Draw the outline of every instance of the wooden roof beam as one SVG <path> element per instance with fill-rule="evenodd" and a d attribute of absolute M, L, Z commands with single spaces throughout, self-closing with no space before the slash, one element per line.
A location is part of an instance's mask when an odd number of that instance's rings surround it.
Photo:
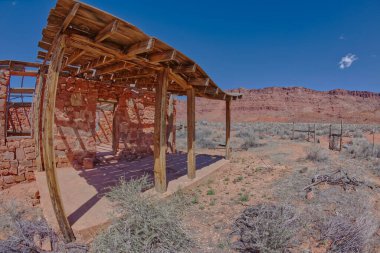
<path fill-rule="evenodd" d="M 113 57 L 102 56 L 88 62 L 84 67 L 80 68 L 79 73 L 78 71 L 77 75 L 80 75 L 90 71 L 93 69 L 95 69 L 101 67 L 110 63 L 115 60 L 114 59 Z"/>
<path fill-rule="evenodd" d="M 69 65 L 71 65 L 76 61 L 87 52 L 84 50 L 79 49 L 74 52 L 74 53 L 69 56 L 64 67 L 64 68 Z"/>
<path fill-rule="evenodd" d="M 208 78 L 190 78 L 189 83 L 190 85 L 195 86 L 208 86 L 210 82 L 210 79 Z"/>
<path fill-rule="evenodd" d="M 114 21 L 110 23 L 100 31 L 97 35 L 94 40 L 96 43 L 101 42 L 109 37 L 114 33 L 116 32 L 118 28 L 119 22 L 118 20 L 114 20 Z"/>
<path fill-rule="evenodd" d="M 151 54 L 148 59 L 150 62 L 154 63 L 158 63 L 172 61 L 176 60 L 176 56 L 177 52 L 176 50 L 167 50 L 169 51 L 160 52 Z"/>
<path fill-rule="evenodd" d="M 106 68 L 98 69 L 96 72 L 96 76 L 99 76 L 107 74 L 116 72 L 122 70 L 127 69 L 129 67 L 134 66 L 127 62 L 120 62 L 113 65 L 105 67 Z"/>
<path fill-rule="evenodd" d="M 180 75 L 173 73 L 175 72 L 170 71 L 169 74 L 169 79 L 173 81 L 185 90 L 190 89 L 191 87 L 185 79 L 183 79 Z"/>
<path fill-rule="evenodd" d="M 148 40 L 136 43 L 128 48 L 125 53 L 125 56 L 121 58 L 123 58 L 125 57 L 126 59 L 130 57 L 134 57 L 136 55 L 144 53 L 147 53 L 153 50 L 154 48 L 155 43 L 156 39 L 154 37 L 150 37 Z"/>
<path fill-rule="evenodd" d="M 70 12 L 67 16 L 62 25 L 62 32 L 65 32 L 68 27 L 75 16 L 80 6 L 80 3 L 76 3 L 73 7 Z"/>
<path fill-rule="evenodd" d="M 186 74 L 187 73 L 195 73 L 197 68 L 197 64 L 192 64 L 190 65 L 182 65 L 175 68 L 173 70 L 174 73 L 182 73 Z"/>

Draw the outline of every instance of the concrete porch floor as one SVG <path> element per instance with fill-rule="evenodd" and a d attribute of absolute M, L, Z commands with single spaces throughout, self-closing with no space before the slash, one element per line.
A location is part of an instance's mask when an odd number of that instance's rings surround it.
<path fill-rule="evenodd" d="M 57 175 L 62 199 L 66 214 L 77 238 L 82 241 L 86 241 L 91 240 L 96 233 L 102 228 L 110 223 L 110 213 L 112 213 L 112 204 L 103 194 L 107 192 L 108 188 L 117 184 L 121 177 L 128 180 L 146 175 L 153 183 L 153 158 L 152 156 L 132 161 L 115 161 L 106 149 L 99 155 L 108 156 L 108 162 L 97 165 L 94 169 L 86 170 L 76 170 L 71 167 L 57 169 Z M 198 184 L 208 179 L 211 175 L 228 162 L 220 156 L 215 156 L 203 154 L 198 154 L 196 158 L 197 174 L 195 179 L 191 180 L 187 178 L 187 154 L 181 153 L 176 154 L 167 154 L 167 171 L 168 191 L 162 195 L 167 196 L 172 194 L 180 188 L 184 189 Z M 50 224 L 57 229 L 58 227 L 52 207 L 47 186 L 45 172 L 38 172 L 36 176 L 41 198 L 41 205 L 44 215 Z M 154 191 L 154 188 L 147 191 Z"/>

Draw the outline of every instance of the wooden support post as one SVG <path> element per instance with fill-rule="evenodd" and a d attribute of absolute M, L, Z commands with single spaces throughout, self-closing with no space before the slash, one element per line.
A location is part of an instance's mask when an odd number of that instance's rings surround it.
<path fill-rule="evenodd" d="M 230 142 L 231 122 L 231 99 L 229 96 L 226 100 L 226 152 L 225 157 L 228 161 L 231 157 Z"/>
<path fill-rule="evenodd" d="M 295 124 L 293 121 L 292 132 L 292 140 L 294 140 L 294 132 Z"/>
<path fill-rule="evenodd" d="M 310 142 L 310 124 L 308 124 L 308 142 Z"/>
<path fill-rule="evenodd" d="M 343 118 L 341 121 L 341 125 L 340 140 L 340 144 L 339 151 L 343 150 L 342 149 L 343 139 Z"/>
<path fill-rule="evenodd" d="M 44 171 L 43 162 L 43 158 L 41 145 L 42 131 L 40 131 L 40 128 L 42 128 L 42 119 L 41 115 L 42 115 L 44 92 L 44 79 L 43 70 L 39 70 L 41 71 L 38 77 L 36 88 L 36 94 L 34 98 L 33 113 L 33 136 L 35 141 L 36 161 L 37 170 L 40 171 Z"/>
<path fill-rule="evenodd" d="M 329 149 L 333 150 L 331 149 L 333 149 L 331 143 L 332 130 L 332 126 L 330 123 L 329 130 Z"/>
<path fill-rule="evenodd" d="M 156 191 L 162 193 L 167 190 L 166 169 L 166 123 L 167 103 L 166 99 L 169 80 L 168 75 L 170 69 L 166 68 L 159 75 L 158 85 L 156 89 L 155 106 L 155 114 L 154 137 L 154 171 L 155 187 Z"/>
<path fill-rule="evenodd" d="M 174 105 L 174 96 L 172 93 L 169 97 L 168 108 L 168 118 L 167 137 L 167 144 L 171 153 L 175 153 L 175 124 Z"/>
<path fill-rule="evenodd" d="M 195 178 L 196 174 L 196 169 L 195 148 L 195 89 L 192 87 L 191 89 L 187 90 L 187 140 L 188 152 L 187 150 L 188 155 L 187 160 L 188 178 L 192 179 Z"/>
<path fill-rule="evenodd" d="M 72 229 L 66 217 L 60 193 L 56 172 L 54 145 L 54 114 L 57 88 L 60 70 L 61 70 L 64 53 L 66 37 L 62 34 L 58 39 L 56 44 L 53 47 L 52 56 L 49 67 L 45 86 L 46 92 L 46 98 L 45 105 L 42 116 L 44 129 L 39 128 L 39 131 L 42 131 L 42 141 L 44 165 L 48 187 L 53 208 L 61 231 L 66 242 L 70 242 L 76 240 Z"/>
<path fill-rule="evenodd" d="M 316 143 L 316 124 L 314 124 L 314 143 Z"/>
<path fill-rule="evenodd" d="M 374 127 L 373 132 L 373 139 L 372 152 L 375 152 L 375 133 L 376 129 Z"/>

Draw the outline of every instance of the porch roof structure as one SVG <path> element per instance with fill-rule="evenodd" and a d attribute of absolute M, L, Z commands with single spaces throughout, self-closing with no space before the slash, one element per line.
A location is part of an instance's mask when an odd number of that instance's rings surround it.
<path fill-rule="evenodd" d="M 90 79 L 100 80 L 109 83 L 116 83 L 149 89 L 154 89 L 157 82 L 158 72 L 163 68 L 170 68 L 168 92 L 185 96 L 188 89 L 194 88 L 196 96 L 221 100 L 242 98 L 240 94 L 234 94 L 223 91 L 206 73 L 203 69 L 187 56 L 157 38 L 149 36 L 133 25 L 112 15 L 86 4 L 70 0 L 58 0 L 56 6 L 50 11 L 47 24 L 42 33 L 42 39 L 38 44 L 41 49 L 38 53 L 38 58 L 42 59 L 45 63 L 50 61 L 52 56 L 52 47 L 61 34 L 67 34 L 67 41 L 62 69 L 63 74 Z"/>
<path fill-rule="evenodd" d="M 56 172 L 54 145 L 54 119 L 55 103 L 59 76 L 68 76 L 99 81 L 108 85 L 121 85 L 128 89 L 150 90 L 155 92 L 154 134 L 153 138 L 154 148 L 154 182 L 156 191 L 163 194 L 167 189 L 166 166 L 166 118 L 168 106 L 167 102 L 168 94 L 187 95 L 187 177 L 193 180 L 196 176 L 195 147 L 195 97 L 200 97 L 225 101 L 226 105 L 226 159 L 230 158 L 231 101 L 241 98 L 241 95 L 225 92 L 210 78 L 202 68 L 189 58 L 177 50 L 158 39 L 147 35 L 137 28 L 129 23 L 91 6 L 72 0 L 58 0 L 56 6 L 50 11 L 46 28 L 42 32 L 42 39 L 39 43 L 40 50 L 37 57 L 43 61 L 40 70 L 40 76 L 35 99 L 34 114 L 34 135 L 36 143 L 37 161 L 45 171 L 51 202 L 61 231 L 66 241 L 72 241 L 76 239 L 66 216 L 60 194 Z"/>

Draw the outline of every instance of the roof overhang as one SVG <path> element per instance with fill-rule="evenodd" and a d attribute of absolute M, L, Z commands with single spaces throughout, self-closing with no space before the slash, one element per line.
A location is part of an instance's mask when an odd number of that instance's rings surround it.
<path fill-rule="evenodd" d="M 126 85 L 130 85 L 152 89 L 156 86 L 158 73 L 164 68 L 170 68 L 169 76 L 170 80 L 169 91 L 174 94 L 185 95 L 188 89 L 195 88 L 196 96 L 222 100 L 241 98 L 242 94 L 234 94 L 228 93 L 219 88 L 216 84 L 199 65 L 182 53 L 157 38 L 149 36 L 136 27 L 129 23 L 105 12 L 83 3 L 71 0 L 58 0 L 56 6 L 50 11 L 46 28 L 44 28 L 39 46 L 42 50 L 38 52 L 38 58 L 43 60 L 44 64 L 48 64 L 51 58 L 52 46 L 61 34 L 65 34 L 67 38 L 62 74 L 110 83 Z"/>

